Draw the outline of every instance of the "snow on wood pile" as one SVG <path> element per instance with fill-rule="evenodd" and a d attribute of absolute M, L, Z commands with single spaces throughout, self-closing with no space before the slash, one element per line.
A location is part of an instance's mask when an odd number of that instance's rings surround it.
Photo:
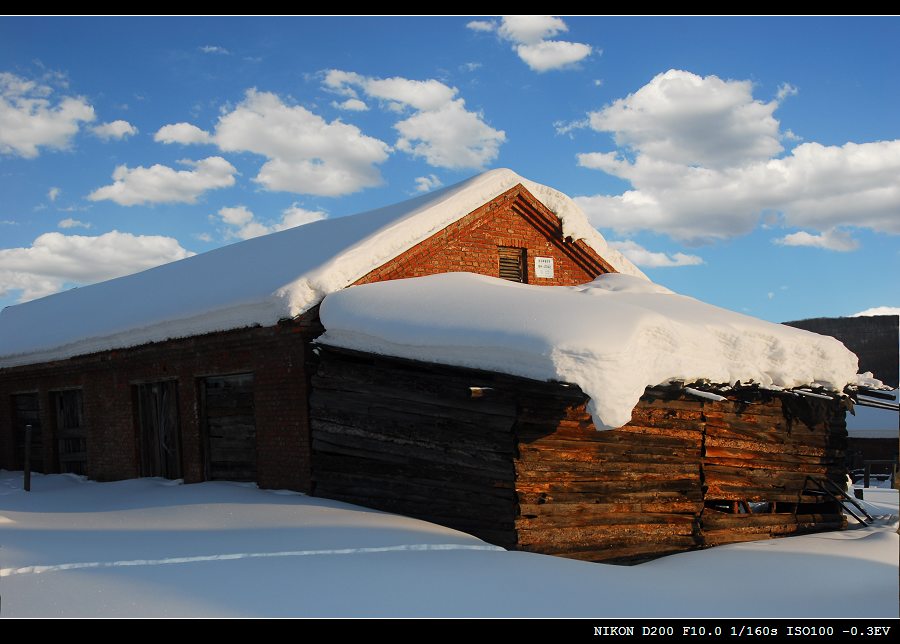
<path fill-rule="evenodd" d="M 784 388 L 812 385 L 841 393 L 846 385 L 857 382 L 857 357 L 835 339 L 742 315 L 683 296 L 645 280 L 622 274 L 605 274 L 589 284 L 575 287 L 537 287 L 461 272 L 353 287 L 327 296 L 319 312 L 327 333 L 318 341 L 334 346 L 411 359 L 490 370 L 540 380 L 554 380 L 577 384 L 590 398 L 589 410 L 598 429 L 624 426 L 646 388 L 674 380 L 731 383 L 739 381 Z"/>
<path fill-rule="evenodd" d="M 342 288 L 520 183 L 561 219 L 564 235 L 583 240 L 618 271 L 644 278 L 643 273 L 604 240 L 570 198 L 551 188 L 529 181 L 506 169 L 490 171 L 440 191 L 358 215 L 325 220 L 241 242 L 128 276 L 72 290 L 4 309 L 0 315 L 0 367 L 35 363 L 164 340 L 257 325 L 267 326 L 298 315 L 317 304 L 327 294 Z"/>

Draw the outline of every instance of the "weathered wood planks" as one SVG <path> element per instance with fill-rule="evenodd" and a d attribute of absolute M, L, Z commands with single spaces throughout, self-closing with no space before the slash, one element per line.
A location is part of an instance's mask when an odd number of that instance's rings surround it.
<path fill-rule="evenodd" d="M 587 398 L 577 387 L 321 347 L 310 396 L 314 494 L 410 515 L 464 530 L 505 547 L 589 560 L 627 563 L 706 546 L 842 527 L 840 507 L 825 497 L 806 495 L 808 476 L 842 481 L 846 434 L 841 406 L 830 400 L 786 400 L 785 396 L 757 390 L 737 392 L 734 400 L 715 402 L 687 396 L 671 388 L 650 388 L 634 410 L 630 424 L 615 430 L 597 432 L 586 409 Z"/>

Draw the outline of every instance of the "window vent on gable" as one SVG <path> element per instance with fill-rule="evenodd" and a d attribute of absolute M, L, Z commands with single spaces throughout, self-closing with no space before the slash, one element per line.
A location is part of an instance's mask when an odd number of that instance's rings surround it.
<path fill-rule="evenodd" d="M 524 283 L 526 282 L 526 272 L 525 274 L 526 261 L 525 256 L 526 250 L 522 248 L 502 247 L 498 247 L 499 255 L 499 277 L 507 280 Z"/>

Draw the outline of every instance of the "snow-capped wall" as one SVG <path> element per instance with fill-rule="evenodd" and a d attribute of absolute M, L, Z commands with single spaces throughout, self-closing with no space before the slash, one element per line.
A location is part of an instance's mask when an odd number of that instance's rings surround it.
<path fill-rule="evenodd" d="M 606 274 L 587 285 L 572 287 L 538 287 L 467 273 L 451 273 L 352 287 L 326 296 L 319 313 L 327 332 L 317 340 L 324 344 L 387 355 L 495 371 L 536 379 L 575 383 L 591 398 L 589 409 L 598 428 L 614 428 L 626 424 L 646 387 L 680 379 L 689 383 L 704 378 L 716 383 L 753 382 L 787 388 L 814 384 L 838 391 L 857 382 L 857 358 L 837 340 L 725 310 L 673 292 L 648 281 L 624 274 Z"/>

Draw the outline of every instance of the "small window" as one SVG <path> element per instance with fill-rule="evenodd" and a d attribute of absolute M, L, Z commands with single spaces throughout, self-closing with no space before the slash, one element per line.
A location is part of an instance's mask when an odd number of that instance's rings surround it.
<path fill-rule="evenodd" d="M 526 283 L 526 249 L 498 246 L 499 258 L 499 278 L 517 282 Z"/>

